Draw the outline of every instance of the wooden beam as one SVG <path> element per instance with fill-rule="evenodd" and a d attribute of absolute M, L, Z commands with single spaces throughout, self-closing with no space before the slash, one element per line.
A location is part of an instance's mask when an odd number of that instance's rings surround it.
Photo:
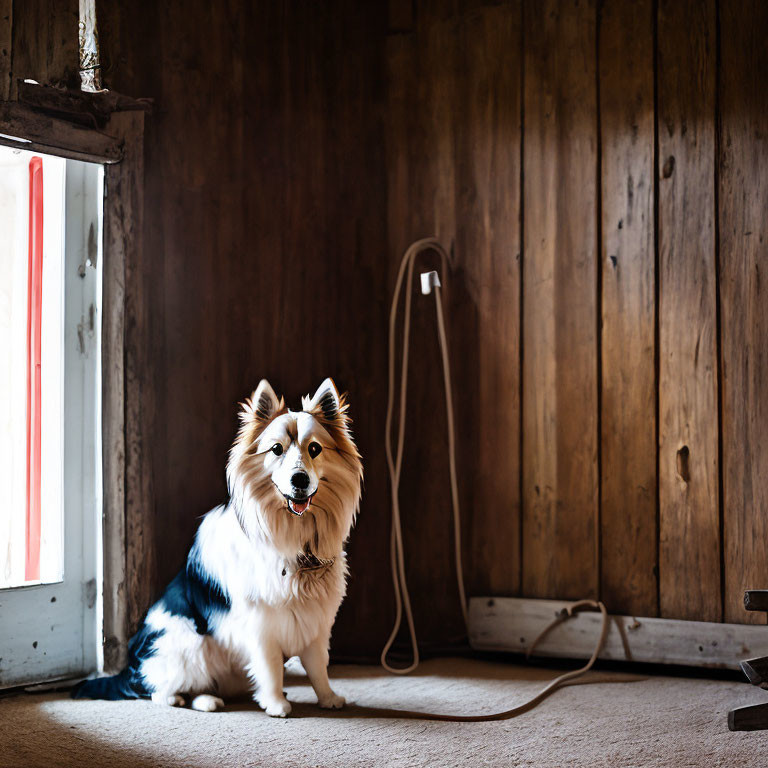
<path fill-rule="evenodd" d="M 631 661 L 717 668 L 739 669 L 743 655 L 761 656 L 768 655 L 768 628 L 759 626 L 612 615 L 610 630 L 600 658 L 610 660 Z M 470 600 L 470 644 L 476 650 L 491 650 L 524 653 L 541 630 L 545 628 L 566 605 L 566 601 L 477 597 Z M 563 623 L 543 638 L 536 650 L 536 655 L 569 658 L 588 658 L 593 651 L 600 632 L 601 618 L 600 613 L 584 613 Z"/>
<path fill-rule="evenodd" d="M 109 163 L 116 163 L 122 158 L 123 148 L 121 140 L 107 133 L 43 114 L 25 105 L 14 102 L 0 102 L 0 142 L 4 145 L 92 162 Z M 27 140 L 21 142 L 13 139 Z"/>
<path fill-rule="evenodd" d="M 148 112 L 152 111 L 152 99 L 136 99 L 108 90 L 97 92 L 89 92 L 76 89 L 67 89 L 24 82 L 19 82 L 18 87 L 18 101 L 39 111 L 93 128 L 103 129 L 114 112 L 135 110 Z"/>

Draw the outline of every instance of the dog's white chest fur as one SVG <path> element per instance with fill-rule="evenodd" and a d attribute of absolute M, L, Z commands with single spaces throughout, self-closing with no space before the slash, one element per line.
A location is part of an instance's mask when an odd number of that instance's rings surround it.
<path fill-rule="evenodd" d="M 243 537 L 236 517 L 230 508 L 219 508 L 208 515 L 201 526 L 199 534 L 201 558 L 207 569 L 222 583 L 227 585 L 232 606 L 216 624 L 212 634 L 215 640 L 233 651 L 244 649 L 257 637 L 278 645 L 284 657 L 296 656 L 319 635 L 329 632 L 345 592 L 346 559 L 342 550 L 329 568 L 306 572 L 299 567 L 296 558 L 285 557 L 262 539 L 251 540 Z"/>

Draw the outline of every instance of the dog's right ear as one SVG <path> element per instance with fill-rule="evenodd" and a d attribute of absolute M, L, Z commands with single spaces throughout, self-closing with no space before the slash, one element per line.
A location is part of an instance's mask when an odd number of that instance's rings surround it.
<path fill-rule="evenodd" d="M 271 421 L 282 407 L 282 403 L 278 398 L 272 387 L 266 379 L 262 379 L 257 388 L 248 400 L 244 403 L 239 417 L 244 424 L 252 423 L 264 425 Z"/>

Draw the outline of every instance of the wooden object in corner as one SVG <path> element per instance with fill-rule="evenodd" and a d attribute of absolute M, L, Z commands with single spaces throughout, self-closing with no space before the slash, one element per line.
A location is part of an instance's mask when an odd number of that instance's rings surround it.
<path fill-rule="evenodd" d="M 768 729 L 768 703 L 764 703 L 736 708 L 728 712 L 728 726 L 730 731 L 743 731 L 764 730 Z M 768 689 L 768 655 L 747 660 L 741 662 L 741 668 L 749 682 L 764 689 Z M 747 590 L 744 595 L 744 604 L 747 611 L 768 611 L 768 590 Z"/>

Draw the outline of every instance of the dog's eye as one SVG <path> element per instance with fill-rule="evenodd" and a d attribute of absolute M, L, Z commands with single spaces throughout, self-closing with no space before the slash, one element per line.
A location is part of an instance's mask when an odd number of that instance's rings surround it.
<path fill-rule="evenodd" d="M 318 442 L 313 442 L 309 444 L 308 449 L 309 456 L 314 459 L 318 455 L 322 452 L 322 447 Z"/>
<path fill-rule="evenodd" d="M 276 456 L 280 456 L 283 452 L 283 448 L 281 444 L 277 443 L 270 449 Z"/>

